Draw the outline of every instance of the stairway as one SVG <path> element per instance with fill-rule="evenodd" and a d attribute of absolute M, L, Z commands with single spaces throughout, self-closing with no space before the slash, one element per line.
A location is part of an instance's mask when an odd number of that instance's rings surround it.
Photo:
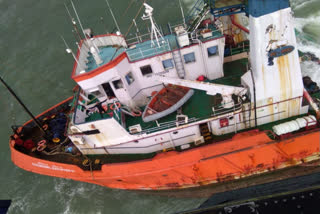
<path fill-rule="evenodd" d="M 177 49 L 172 52 L 173 58 L 175 65 L 177 73 L 179 78 L 184 79 L 185 77 L 185 71 L 183 62 L 182 57 L 180 50 L 181 49 Z"/>
<path fill-rule="evenodd" d="M 200 14 L 206 4 L 204 1 L 205 0 L 197 0 L 188 12 L 187 11 L 186 17 L 186 21 L 189 25 L 190 23 L 195 16 L 199 16 L 197 15 Z"/>
<path fill-rule="evenodd" d="M 201 136 L 203 136 L 203 137 L 205 141 L 205 142 L 209 142 L 213 139 L 207 123 L 204 123 L 199 125 L 200 129 Z"/>
<path fill-rule="evenodd" d="M 202 21 L 210 11 L 210 4 L 211 4 L 210 0 L 201 0 L 197 0 L 190 10 L 188 12 L 186 18 L 186 22 L 188 26 L 187 32 L 193 32 L 194 30 L 198 28 L 198 27 Z M 212 1 L 214 0 L 211 0 Z"/>

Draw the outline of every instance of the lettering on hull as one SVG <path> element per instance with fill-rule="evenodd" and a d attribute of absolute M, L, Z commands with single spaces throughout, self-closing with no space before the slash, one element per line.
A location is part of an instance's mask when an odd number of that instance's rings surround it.
<path fill-rule="evenodd" d="M 62 168 L 61 166 L 51 165 L 46 164 L 44 163 L 39 162 L 35 163 L 32 163 L 32 165 L 37 167 L 42 168 L 53 170 L 58 171 L 70 172 L 74 173 L 75 171 L 76 170 Z"/>

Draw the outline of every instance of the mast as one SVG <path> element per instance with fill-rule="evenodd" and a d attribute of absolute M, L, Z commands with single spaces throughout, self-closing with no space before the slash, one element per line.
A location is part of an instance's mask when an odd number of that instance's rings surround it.
<path fill-rule="evenodd" d="M 41 124 L 40 123 L 29 110 L 24 104 L 21 100 L 11 88 L 2 78 L 0 75 L 0 80 L 2 83 L 8 90 L 11 94 L 18 102 L 32 119 L 41 131 L 46 135 L 47 135 L 46 131 L 43 129 Z"/>
<path fill-rule="evenodd" d="M 155 46 L 153 39 L 154 36 L 156 40 L 156 42 L 159 48 L 161 46 L 160 44 L 159 37 L 161 38 L 162 42 L 164 41 L 163 37 L 161 33 L 157 27 L 153 19 L 153 11 L 154 9 L 152 7 L 145 3 L 142 4 L 145 6 L 145 14 L 143 14 L 142 19 L 145 20 L 150 20 L 151 26 L 151 44 L 153 44 Z"/>
<path fill-rule="evenodd" d="M 114 15 L 109 3 L 108 0 L 106 0 L 107 5 L 111 14 L 117 28 L 119 32 L 121 32 L 117 22 Z"/>
<path fill-rule="evenodd" d="M 64 4 L 64 5 L 69 16 L 70 20 L 71 21 L 75 31 L 78 38 L 79 42 L 83 39 L 82 38 L 79 32 L 79 30 L 76 24 L 76 22 L 73 17 L 72 17 L 70 12 L 66 4 Z"/>
<path fill-rule="evenodd" d="M 185 16 L 184 17 L 184 12 L 181 2 L 181 0 L 179 0 L 179 3 L 180 7 L 183 20 L 184 27 L 186 27 Z"/>

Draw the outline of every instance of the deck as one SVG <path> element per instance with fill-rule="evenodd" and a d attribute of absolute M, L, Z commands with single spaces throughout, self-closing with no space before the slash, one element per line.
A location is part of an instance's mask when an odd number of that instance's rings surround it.
<path fill-rule="evenodd" d="M 178 43 L 177 41 L 177 37 L 174 32 L 173 34 L 166 35 L 162 38 L 164 39 L 159 38 L 160 43 L 160 47 L 159 48 L 157 44 L 155 39 L 154 41 L 153 39 L 154 45 L 152 44 L 151 40 L 147 40 L 130 46 L 129 47 L 126 51 L 131 62 L 136 61 L 151 57 L 171 51 L 180 48 Z M 208 28 L 212 31 L 212 35 L 205 38 L 202 37 L 204 36 L 199 36 L 199 39 L 203 42 L 223 36 L 219 30 L 213 25 L 209 25 Z"/>
<path fill-rule="evenodd" d="M 220 105 L 221 99 L 220 95 L 212 96 L 207 95 L 205 91 L 198 90 L 194 90 L 194 94 L 182 107 L 182 114 L 187 115 L 189 119 L 189 122 L 193 122 L 208 118 L 212 116 L 213 112 L 212 107 L 215 107 L 215 109 L 222 109 Z M 177 112 L 168 115 L 155 121 L 144 123 L 141 117 L 134 117 L 126 115 L 126 125 L 127 129 L 131 126 L 138 124 L 140 124 L 143 131 L 144 132 L 150 133 L 168 128 L 176 126 L 176 120 Z M 224 77 L 209 82 L 213 83 L 229 85 L 234 86 L 240 86 L 240 78 L 246 71 L 246 67 L 247 59 L 243 59 L 224 64 Z M 228 111 L 227 108 L 223 110 Z M 233 69 L 237 67 L 239 69 Z"/>
<path fill-rule="evenodd" d="M 122 48 L 110 46 L 106 46 L 104 47 L 99 47 L 99 54 L 101 58 L 104 61 L 99 65 L 97 65 L 93 57 L 93 56 L 89 51 L 89 56 L 87 59 L 88 62 L 86 64 L 87 68 L 84 70 L 87 72 L 89 72 L 99 67 L 108 63 L 125 51 L 125 49 L 121 47 Z"/>

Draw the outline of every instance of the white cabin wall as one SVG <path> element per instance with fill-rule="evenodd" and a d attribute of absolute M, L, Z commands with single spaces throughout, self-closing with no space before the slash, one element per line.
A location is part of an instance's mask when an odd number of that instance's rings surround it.
<path fill-rule="evenodd" d="M 208 76 L 206 70 L 205 72 L 206 67 L 202 55 L 207 56 L 202 52 L 201 54 L 201 49 L 200 49 L 198 44 L 195 44 L 195 45 L 187 47 L 181 49 L 182 60 L 184 61 L 184 59 L 183 55 L 188 54 L 193 52 L 195 55 L 195 62 L 191 62 L 186 64 L 184 62 L 184 66 L 186 75 L 185 74 L 185 79 L 192 80 L 196 80 L 200 75 Z"/>
<path fill-rule="evenodd" d="M 206 63 L 208 72 L 208 79 L 212 80 L 215 79 L 220 78 L 224 76 L 223 67 L 224 53 L 225 39 L 224 37 L 219 39 L 210 41 L 205 43 L 204 44 L 203 46 L 206 59 Z M 211 56 L 209 57 L 207 49 L 208 48 L 213 46 L 218 46 L 218 54 L 215 56 Z"/>
<path fill-rule="evenodd" d="M 134 94 L 132 94 L 132 97 L 137 105 L 145 105 L 148 101 L 147 97 L 150 97 L 152 92 L 155 91 L 159 91 L 162 87 L 162 83 L 156 80 L 152 77 L 152 74 L 163 73 L 167 76 L 174 77 L 178 78 L 177 77 L 177 73 L 175 67 L 171 69 L 165 70 L 163 66 L 162 61 L 168 59 L 172 59 L 172 54 L 170 53 L 166 53 L 168 54 L 165 54 L 146 59 L 134 62 L 131 63 L 132 68 L 132 72 L 133 72 L 137 80 L 136 87 L 140 90 L 136 90 Z M 150 65 L 153 73 L 149 75 L 142 75 L 140 68 L 140 67 L 147 66 L 145 65 Z"/>
<path fill-rule="evenodd" d="M 143 139 L 136 138 L 136 141 L 133 141 L 119 145 L 111 146 L 113 147 L 106 148 L 109 154 L 125 154 L 146 153 L 150 153 L 162 150 L 179 146 L 185 144 L 192 143 L 201 136 L 199 126 L 193 126 L 175 130 L 171 130 L 171 132 L 167 132 L 161 131 L 164 133 L 159 133 L 156 135 L 152 134 L 148 135 L 142 135 Z M 138 135 L 133 136 L 138 138 Z"/>
<path fill-rule="evenodd" d="M 118 74 L 117 67 L 113 67 L 113 68 L 107 70 L 94 77 L 81 81 L 78 82 L 79 86 L 85 91 L 96 87 L 106 82 L 108 82 L 117 77 L 121 77 Z"/>
<path fill-rule="evenodd" d="M 210 126 L 212 133 L 212 134 L 217 135 L 217 136 L 226 134 L 234 132 L 232 133 L 234 133 L 244 128 L 244 124 L 242 125 L 239 123 L 243 123 L 242 114 L 239 117 L 239 114 L 236 115 L 232 115 L 221 118 L 210 122 Z M 228 118 L 228 125 L 229 126 L 221 127 L 220 122 L 221 119 L 226 119 L 224 118 Z"/>

